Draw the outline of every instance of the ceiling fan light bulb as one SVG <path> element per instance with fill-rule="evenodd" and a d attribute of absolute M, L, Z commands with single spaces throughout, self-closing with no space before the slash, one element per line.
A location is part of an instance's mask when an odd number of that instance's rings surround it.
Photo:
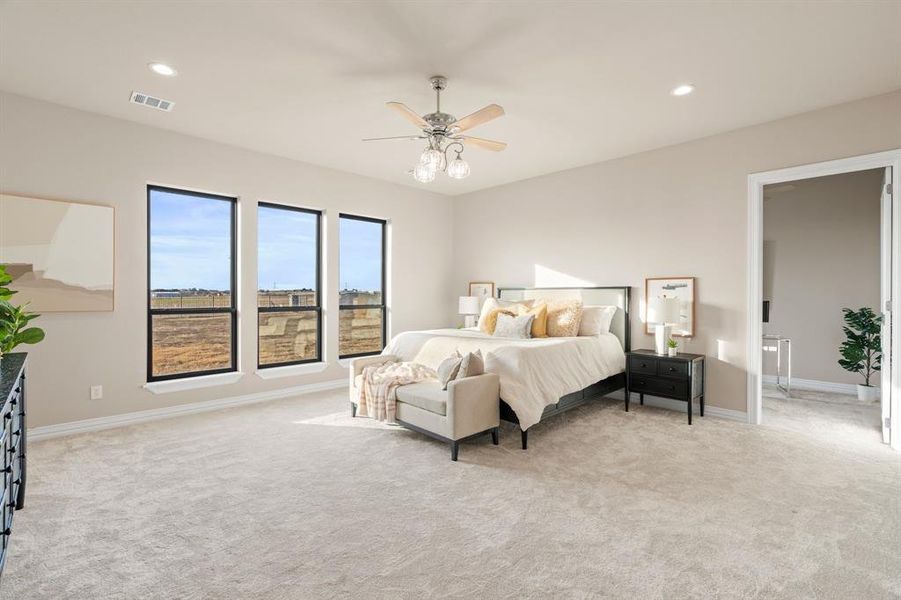
<path fill-rule="evenodd" d="M 420 163 L 415 166 L 413 170 L 413 176 L 415 180 L 421 183 L 429 183 L 435 180 L 436 170 L 425 164 Z"/>
<path fill-rule="evenodd" d="M 470 168 L 467 162 L 461 158 L 459 156 L 450 163 L 447 168 L 447 175 L 452 178 L 457 179 L 462 179 L 467 177 L 470 173 Z"/>
<path fill-rule="evenodd" d="M 436 170 L 440 165 L 443 153 L 436 149 L 430 147 L 423 151 L 420 157 L 420 164 L 428 166 Z"/>

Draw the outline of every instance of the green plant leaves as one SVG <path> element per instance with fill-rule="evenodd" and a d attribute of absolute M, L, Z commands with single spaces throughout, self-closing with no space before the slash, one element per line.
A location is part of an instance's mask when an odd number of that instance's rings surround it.
<path fill-rule="evenodd" d="M 0 264 L 0 355 L 8 353 L 17 346 L 21 344 L 34 344 L 44 340 L 45 332 L 37 327 L 27 327 L 28 323 L 41 315 L 26 311 L 27 305 L 13 305 L 9 300 L 16 292 L 5 287 L 12 279 L 5 270 L 4 266 Z"/>
<path fill-rule="evenodd" d="M 14 339 L 16 345 L 21 344 L 35 344 L 43 340 L 45 336 L 45 332 L 41 329 L 36 327 L 30 327 L 15 334 Z"/>
<path fill-rule="evenodd" d="M 877 315 L 871 308 L 863 307 L 857 311 L 847 308 L 842 309 L 845 324 L 842 329 L 847 339 L 841 344 L 839 351 L 842 357 L 838 362 L 841 367 L 850 372 L 861 373 L 864 377 L 865 385 L 870 385 L 870 379 L 874 373 L 881 369 L 881 335 L 882 315 Z"/>

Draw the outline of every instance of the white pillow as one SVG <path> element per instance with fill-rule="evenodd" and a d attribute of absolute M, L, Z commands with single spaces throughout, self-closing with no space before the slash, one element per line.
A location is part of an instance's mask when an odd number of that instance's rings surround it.
<path fill-rule="evenodd" d="M 484 374 L 484 360 L 481 353 L 481 349 L 474 352 L 468 353 L 463 357 L 458 371 L 456 375 L 455 379 L 461 379 Z"/>
<path fill-rule="evenodd" d="M 477 324 L 478 329 L 485 331 L 484 324 L 491 311 L 498 308 L 512 308 L 515 314 L 517 305 L 521 305 L 530 308 L 535 300 L 511 301 L 501 300 L 490 296 L 482 305 L 480 315 Z"/>
<path fill-rule="evenodd" d="M 609 332 L 612 321 L 617 309 L 617 306 L 607 306 L 592 305 L 583 307 L 582 318 L 578 336 L 595 336 Z"/>
<path fill-rule="evenodd" d="M 534 319 L 534 315 L 528 314 L 522 316 L 514 317 L 503 313 L 498 315 L 497 324 L 493 336 L 500 337 L 520 339 L 529 339 L 531 336 L 531 326 Z"/>
<path fill-rule="evenodd" d="M 436 375 L 441 385 L 441 390 L 447 390 L 448 383 L 456 378 L 462 363 L 463 358 L 457 350 L 452 355 L 441 362 L 436 370 Z"/>

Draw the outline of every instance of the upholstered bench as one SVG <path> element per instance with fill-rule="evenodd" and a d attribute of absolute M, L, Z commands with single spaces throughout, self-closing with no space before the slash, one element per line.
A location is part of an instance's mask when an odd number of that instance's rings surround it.
<path fill-rule="evenodd" d="M 498 445 L 499 425 L 499 377 L 495 374 L 487 373 L 450 381 L 446 390 L 442 390 L 439 381 L 426 381 L 398 387 L 396 391 L 396 419 L 398 423 L 412 430 L 449 443 L 453 462 L 457 460 L 460 441 L 470 437 L 490 433 L 493 444 Z M 365 367 L 398 361 L 397 357 L 390 355 L 380 355 L 355 359 L 350 370 L 350 388 L 351 414 L 355 417 L 358 389 L 362 384 L 362 372 Z"/>

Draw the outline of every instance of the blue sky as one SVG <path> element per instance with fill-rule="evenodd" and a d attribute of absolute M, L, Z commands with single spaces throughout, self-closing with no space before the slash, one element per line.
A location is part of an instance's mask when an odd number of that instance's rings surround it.
<path fill-rule="evenodd" d="M 258 208 L 258 289 L 314 289 L 316 273 L 315 267 L 316 219 L 315 215 L 309 213 L 264 207 Z"/>
<path fill-rule="evenodd" d="M 339 289 L 354 289 L 372 291 L 381 290 L 381 257 L 382 247 L 381 236 L 382 224 L 351 219 L 341 219 L 339 223 L 339 247 L 340 258 L 339 275 Z"/>
<path fill-rule="evenodd" d="M 224 290 L 229 288 L 229 267 L 230 202 L 160 191 L 151 191 L 151 288 L 198 288 Z M 308 213 L 260 207 L 258 214 L 258 284 L 260 289 L 286 289 L 313 288 L 315 284 L 315 216 Z M 381 286 L 381 226 L 376 223 L 342 219 L 339 224 L 340 282 L 342 289 L 378 290 Z"/>

